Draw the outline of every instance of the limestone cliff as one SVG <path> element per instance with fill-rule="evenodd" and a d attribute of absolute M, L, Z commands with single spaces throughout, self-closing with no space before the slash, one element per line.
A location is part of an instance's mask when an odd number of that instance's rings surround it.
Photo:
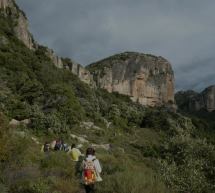
<path fill-rule="evenodd" d="M 33 41 L 32 35 L 31 34 L 28 30 L 28 21 L 25 16 L 22 12 L 19 12 L 19 16 L 17 20 L 17 24 L 15 28 L 14 29 L 15 33 L 18 38 L 19 39 L 30 49 L 34 49 L 35 45 L 36 46 Z"/>
<path fill-rule="evenodd" d="M 14 0 L 0 0 L 0 9 L 6 18 L 7 17 L 11 18 L 13 22 L 13 32 L 15 36 L 25 44 L 28 48 L 36 51 L 37 50 L 42 48 L 43 52 L 49 57 L 54 65 L 58 68 L 65 68 L 69 70 L 74 74 L 78 76 L 83 82 L 93 85 L 93 79 L 89 71 L 88 71 L 83 67 L 79 64 L 76 63 L 71 60 L 67 62 L 60 57 L 51 49 L 39 45 L 34 41 L 32 36 L 28 29 L 28 21 L 24 13 L 19 8 L 16 4 Z M 7 41 L 3 38 L 5 37 L 0 37 L 0 43 L 4 43 Z"/>
<path fill-rule="evenodd" d="M 161 57 L 157 57 L 152 55 L 143 54 L 132 52 L 126 52 L 121 54 L 116 55 L 90 65 L 87 68 L 93 75 L 96 84 L 99 88 L 103 88 L 110 92 L 118 92 L 118 93 L 130 96 L 132 100 L 138 102 L 143 105 L 150 106 L 160 106 L 170 104 L 174 104 L 174 74 L 170 63 L 165 59 Z"/>
<path fill-rule="evenodd" d="M 93 79 L 93 77 L 87 69 L 86 69 L 81 65 L 68 58 L 64 59 L 56 55 L 54 51 L 52 49 L 46 48 L 46 52 L 45 50 L 46 55 L 50 58 L 54 65 L 58 68 L 63 68 L 68 70 L 72 73 L 76 75 L 80 78 L 80 80 L 94 87 L 95 85 Z"/>
<path fill-rule="evenodd" d="M 13 21 L 13 33 L 19 39 L 31 50 L 36 51 L 42 47 L 42 51 L 49 57 L 54 65 L 59 68 L 64 68 L 69 70 L 80 78 L 84 82 L 92 86 L 106 89 L 110 92 L 119 92 L 119 93 L 131 96 L 132 100 L 148 106 L 160 106 L 170 104 L 174 104 L 174 75 L 171 66 L 168 61 L 163 58 L 150 55 L 129 52 L 117 55 L 91 65 L 86 69 L 79 64 L 71 60 L 61 58 L 52 50 L 39 45 L 34 41 L 32 36 L 28 29 L 28 21 L 25 15 L 16 4 L 14 0 L 0 0 L 0 9 L 1 13 Z M 1 37 L 0 43 L 6 43 L 6 41 Z"/>
<path fill-rule="evenodd" d="M 75 62 L 68 58 L 62 59 L 63 61 L 63 65 L 65 69 L 67 69 L 80 78 L 80 80 L 88 84 L 93 87 L 95 87 L 95 83 L 94 82 L 93 77 L 89 71 L 81 65 Z"/>
<path fill-rule="evenodd" d="M 176 94 L 175 96 L 176 102 L 180 110 L 193 112 L 202 110 L 203 109 L 209 111 L 207 112 L 211 112 L 215 110 L 215 85 L 214 85 L 207 88 L 200 93 L 199 93 L 192 91 L 181 91 L 177 93 Z"/>
<path fill-rule="evenodd" d="M 28 21 L 25 15 L 18 7 L 13 0 L 0 0 L 0 7 L 1 11 L 3 11 L 5 15 L 5 17 L 11 17 L 15 24 L 13 29 L 15 34 L 17 38 L 21 40 L 29 49 L 33 49 L 35 45 L 34 44 L 32 36 L 28 30 Z"/>
<path fill-rule="evenodd" d="M 50 58 L 54 65 L 58 68 L 63 68 L 64 66 L 63 67 L 63 62 L 61 58 L 55 54 L 55 53 L 52 49 L 46 48 L 45 52 L 48 57 Z"/>
<path fill-rule="evenodd" d="M 12 0 L 0 0 L 0 8 L 5 9 L 8 7 L 13 7 L 14 5 L 14 1 Z"/>

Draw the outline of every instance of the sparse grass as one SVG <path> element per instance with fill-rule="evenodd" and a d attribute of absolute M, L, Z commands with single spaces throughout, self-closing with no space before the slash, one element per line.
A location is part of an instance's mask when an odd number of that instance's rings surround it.
<path fill-rule="evenodd" d="M 98 193 L 168 193 L 167 187 L 175 193 L 210 193 L 215 191 L 215 170 L 214 139 L 207 137 L 214 132 L 212 127 L 209 132 L 206 128 L 212 126 L 204 121 L 191 120 L 178 114 L 169 113 L 160 109 L 148 109 L 132 102 L 129 97 L 99 89 L 93 89 L 79 80 L 75 75 L 64 69 L 57 69 L 45 53 L 46 48 L 39 46 L 35 52 L 26 48 L 13 34 L 14 24 L 10 17 L 5 17 L 0 12 L 0 37 L 4 37 L 6 43 L 0 45 L 0 181 L 0 192 L 5 193 L 77 193 L 80 189 L 80 180 L 76 174 L 76 165 L 64 152 L 53 152 L 46 154 L 40 152 L 41 146 L 32 141 L 31 137 L 36 136 L 41 143 L 62 137 L 68 143 L 79 143 L 70 137 L 71 133 L 78 135 L 86 135 L 89 143 L 84 144 L 83 150 L 92 143 L 100 144 L 111 143 L 111 150 L 96 149 L 97 155 L 103 167 L 103 182 L 97 184 Z M 10 128 L 7 121 L 13 118 L 18 120 L 31 119 L 31 124 L 25 127 L 15 128 Z M 80 127 L 81 121 L 90 121 L 101 127 L 101 130 L 88 130 Z M 123 60 L 127 58 L 127 54 L 116 55 L 115 60 Z M 104 119 L 111 122 L 110 128 L 106 128 Z M 20 130 L 25 132 L 26 136 L 22 137 L 17 134 Z M 97 67 L 93 64 L 92 68 Z"/>
<path fill-rule="evenodd" d="M 165 186 L 162 182 L 157 175 L 153 174 L 153 171 L 146 168 L 138 167 L 133 166 L 135 167 L 128 167 L 123 171 L 118 171 L 115 173 L 111 175 L 104 176 L 104 181 L 99 184 L 98 184 L 97 188 L 99 193 L 166 193 L 168 192 L 165 187 Z"/>

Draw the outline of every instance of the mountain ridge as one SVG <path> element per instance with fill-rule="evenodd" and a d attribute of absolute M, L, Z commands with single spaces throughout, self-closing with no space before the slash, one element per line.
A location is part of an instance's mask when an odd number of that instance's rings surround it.
<path fill-rule="evenodd" d="M 200 92 L 196 92 L 191 90 L 185 91 L 180 91 L 175 94 L 175 96 L 176 102 L 180 110 L 181 109 L 183 111 L 196 112 L 201 110 L 205 110 L 209 112 L 215 111 L 215 85 L 211 85 Z"/>
<path fill-rule="evenodd" d="M 174 74 L 170 63 L 166 59 L 148 54 L 139 53 L 135 52 L 126 52 L 112 56 L 90 65 L 86 68 L 70 59 L 64 59 L 56 55 L 53 50 L 40 45 L 35 42 L 32 36 L 28 30 L 28 22 L 26 16 L 19 9 L 15 4 L 13 0 L 1 0 L 1 7 L 10 17 L 14 12 L 18 13 L 16 20 L 17 24 L 14 28 L 17 38 L 21 40 L 29 49 L 35 50 L 35 51 L 39 49 L 46 53 L 46 54 L 57 68 L 63 68 L 68 70 L 79 77 L 81 81 L 86 83 L 93 87 L 105 88 L 109 92 L 116 92 L 130 96 L 132 100 L 146 106 L 160 106 L 165 105 L 174 107 Z M 99 63 L 103 65 L 103 63 L 108 60 L 112 60 L 109 63 L 113 65 L 112 72 L 120 72 L 113 77 L 110 73 L 109 75 L 114 79 L 109 81 L 109 78 L 104 79 L 102 84 L 97 80 L 95 83 L 95 72 L 89 71 L 91 66 Z M 117 81 L 121 75 L 120 70 L 125 70 L 121 67 L 119 67 L 123 60 L 123 58 L 128 60 L 123 63 L 127 63 L 129 69 L 126 70 L 127 71 L 127 76 L 129 70 L 135 71 L 134 75 L 130 75 L 120 80 L 122 82 L 118 84 L 113 83 Z M 12 10 L 8 12 L 7 8 Z M 105 66 L 101 67 L 105 69 Z"/>

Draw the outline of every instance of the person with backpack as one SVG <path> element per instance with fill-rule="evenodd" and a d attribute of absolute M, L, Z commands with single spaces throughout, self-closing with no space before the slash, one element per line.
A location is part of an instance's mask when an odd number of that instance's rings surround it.
<path fill-rule="evenodd" d="M 62 142 L 59 138 L 59 140 L 56 140 L 56 145 L 55 143 L 54 151 L 58 151 L 62 150 Z"/>
<path fill-rule="evenodd" d="M 101 181 L 102 181 L 102 178 L 100 176 L 101 171 L 102 173 L 102 169 L 99 161 L 96 157 L 95 154 L 95 150 L 92 148 L 88 148 L 86 151 L 86 158 L 83 160 L 82 165 L 82 179 L 85 189 L 86 193 L 95 193 L 95 183 Z"/>
<path fill-rule="evenodd" d="M 53 140 L 50 144 L 50 149 L 53 150 L 55 149 L 56 141 L 57 140 Z"/>
<path fill-rule="evenodd" d="M 78 148 L 77 149 L 75 144 L 72 144 L 71 146 L 71 150 L 67 153 L 70 155 L 71 155 L 72 162 L 73 161 L 78 162 L 81 155 L 82 157 L 83 155 Z"/>
<path fill-rule="evenodd" d="M 50 150 L 50 144 L 47 142 L 45 142 L 41 149 L 41 152 L 49 152 Z"/>
<path fill-rule="evenodd" d="M 66 143 L 64 143 L 62 144 L 63 148 L 62 147 L 63 151 L 68 152 L 69 152 L 70 149 L 68 144 Z"/>

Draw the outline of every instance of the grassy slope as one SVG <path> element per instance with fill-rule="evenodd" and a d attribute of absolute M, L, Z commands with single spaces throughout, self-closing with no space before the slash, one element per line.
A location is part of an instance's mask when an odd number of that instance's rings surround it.
<path fill-rule="evenodd" d="M 57 69 L 46 56 L 42 46 L 35 52 L 29 50 L 18 40 L 13 35 L 13 22 L 8 18 L 0 16 L 0 89 L 0 116 L 0 188 L 2 192 L 19 193 L 44 193 L 48 192 L 63 193 L 74 193 L 80 190 L 78 178 L 75 174 L 75 165 L 64 152 L 52 153 L 47 156 L 40 152 L 41 144 L 36 144 L 31 137 L 36 137 L 42 144 L 45 140 L 60 137 L 70 143 L 75 141 L 69 137 L 71 133 L 78 135 L 88 135 L 89 144 L 84 144 L 83 150 L 91 143 L 104 144 L 109 142 L 113 148 L 109 151 L 97 148 L 97 154 L 103 166 L 103 182 L 97 186 L 99 193 L 142 193 L 193 192 L 197 193 L 212 192 L 215 178 L 214 163 L 214 145 L 210 143 L 200 135 L 189 119 L 176 114 L 170 114 L 160 109 L 147 109 L 131 102 L 129 98 L 116 93 L 110 94 L 103 90 L 93 90 L 68 71 Z M 30 118 L 32 123 L 28 126 L 21 126 L 17 128 L 9 128 L 8 121 L 13 118 L 20 120 Z M 95 123 L 101 130 L 86 129 L 79 124 L 84 121 L 90 121 Z M 111 126 L 107 129 L 105 121 L 111 121 Z M 24 136 L 20 131 L 25 131 Z"/>

